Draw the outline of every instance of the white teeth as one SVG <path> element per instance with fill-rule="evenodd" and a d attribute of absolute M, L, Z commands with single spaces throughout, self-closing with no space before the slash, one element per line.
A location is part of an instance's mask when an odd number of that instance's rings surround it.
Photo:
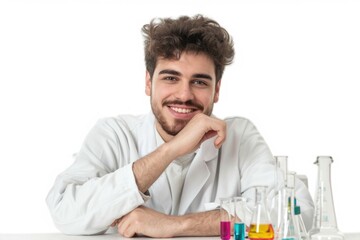
<path fill-rule="evenodd" d="M 176 112 L 181 113 L 188 113 L 192 112 L 192 109 L 188 109 L 180 108 L 172 107 L 170 108 Z"/>

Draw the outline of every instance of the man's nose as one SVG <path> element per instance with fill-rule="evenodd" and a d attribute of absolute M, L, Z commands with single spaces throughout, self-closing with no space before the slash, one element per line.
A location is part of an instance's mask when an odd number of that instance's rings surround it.
<path fill-rule="evenodd" d="M 180 100 L 184 102 L 188 101 L 189 100 L 193 100 L 194 96 L 193 92 L 189 83 L 182 83 L 181 85 L 180 83 L 176 93 L 176 97 Z"/>

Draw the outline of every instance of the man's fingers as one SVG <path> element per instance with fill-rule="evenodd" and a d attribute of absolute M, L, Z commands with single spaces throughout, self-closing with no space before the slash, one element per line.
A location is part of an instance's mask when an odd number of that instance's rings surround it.
<path fill-rule="evenodd" d="M 206 140 L 211 138 L 217 135 L 217 131 L 208 131 L 203 137 L 202 141 L 201 142 L 207 141 Z"/>
<path fill-rule="evenodd" d="M 221 131 L 218 132 L 217 137 L 214 142 L 214 144 L 216 148 L 220 148 L 221 146 L 224 142 L 226 138 L 226 128 L 225 130 Z"/>
<path fill-rule="evenodd" d="M 224 121 L 219 121 L 221 120 L 216 119 L 216 124 L 215 122 L 217 129 L 216 134 L 214 134 L 214 136 L 217 135 L 216 140 L 215 138 L 214 144 L 216 148 L 220 148 L 224 141 L 225 141 L 226 137 L 226 125 Z"/>
<path fill-rule="evenodd" d="M 131 214 L 131 213 L 127 215 L 126 215 L 119 219 L 118 220 L 118 232 L 121 236 L 129 238 L 136 236 L 138 229 L 136 220 L 134 223 L 134 220 Z"/>

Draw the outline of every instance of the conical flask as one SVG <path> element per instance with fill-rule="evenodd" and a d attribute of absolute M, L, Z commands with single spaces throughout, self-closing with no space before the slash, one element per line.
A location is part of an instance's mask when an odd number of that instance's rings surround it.
<path fill-rule="evenodd" d="M 313 164 L 317 164 L 318 168 L 318 174 L 317 185 L 315 193 L 315 210 L 312 229 L 309 232 L 309 236 L 311 240 L 344 240 L 344 235 L 338 230 L 333 199 L 331 184 L 331 165 L 333 161 L 332 156 L 317 156 L 317 161 Z"/>
<path fill-rule="evenodd" d="M 256 194 L 255 198 L 256 202 L 255 204 L 255 208 L 252 215 L 248 237 L 251 240 L 273 240 L 274 238 L 274 232 L 269 213 L 266 206 L 266 191 L 267 187 L 265 186 L 258 186 L 255 190 L 255 194 Z"/>

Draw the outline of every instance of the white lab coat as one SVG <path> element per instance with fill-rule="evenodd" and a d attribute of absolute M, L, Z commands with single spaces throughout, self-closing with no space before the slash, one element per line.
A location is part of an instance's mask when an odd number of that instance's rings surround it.
<path fill-rule="evenodd" d="M 155 121 L 153 113 L 140 116 L 131 116 L 127 115 L 99 120 L 86 138 L 73 164 L 66 170 L 58 176 L 53 187 L 48 194 L 46 201 L 55 224 L 60 231 L 67 234 L 96 234 L 103 233 L 109 229 L 109 225 L 116 219 L 128 213 L 137 207 L 143 205 L 167 214 L 171 212 L 171 198 L 169 186 L 165 173 L 161 175 L 149 189 L 149 197 L 144 196 L 138 190 L 132 170 L 132 163 L 138 159 L 150 153 L 156 148 Z M 226 119 L 227 127 L 227 137 L 220 151 L 213 146 L 214 138 L 205 141 L 200 147 L 188 170 L 185 180 L 181 199 L 179 205 L 179 215 L 194 212 L 199 212 L 214 208 L 220 197 L 243 196 L 254 199 L 254 186 L 261 185 L 272 187 L 274 180 L 274 161 L 270 150 L 257 130 L 249 120 L 238 117 Z M 310 226 L 313 212 L 313 203 L 307 188 L 299 181 L 297 185 L 297 200 L 302 210 L 302 214 L 305 222 Z"/>

